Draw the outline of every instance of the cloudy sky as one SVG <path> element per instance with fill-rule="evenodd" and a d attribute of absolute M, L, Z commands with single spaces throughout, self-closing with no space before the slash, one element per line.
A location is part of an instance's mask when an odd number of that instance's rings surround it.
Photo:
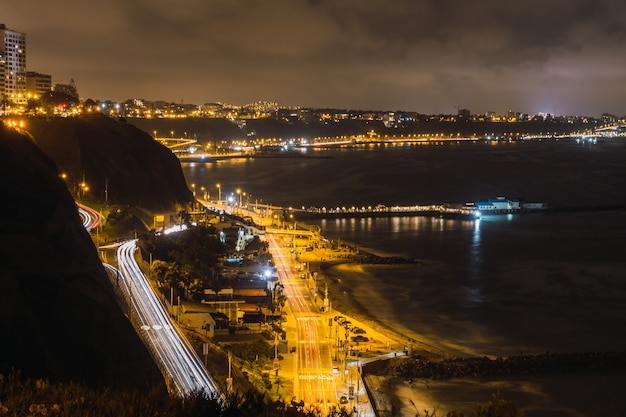
<path fill-rule="evenodd" d="M 597 116 L 604 112 L 626 116 L 626 2 L 622 0 L 277 0 L 103 0 L 96 2 L 81 0 L 0 0 L 0 21 L 10 29 L 27 33 L 27 69 L 52 75 L 54 84 L 75 81 L 82 98 L 120 100 L 139 98 L 199 104 L 216 101 L 239 105 L 266 99 L 287 106 L 324 107 L 370 110 L 405 110 L 431 114 L 456 112 L 457 106 L 468 108 L 473 113 L 519 111 L 532 114 L 540 112 Z"/>

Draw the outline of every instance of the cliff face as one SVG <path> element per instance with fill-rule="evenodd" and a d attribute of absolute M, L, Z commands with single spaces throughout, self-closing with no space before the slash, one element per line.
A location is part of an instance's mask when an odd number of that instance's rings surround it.
<path fill-rule="evenodd" d="M 163 387 L 162 376 L 115 300 L 108 278 L 89 235 L 82 225 L 73 199 L 59 175 L 59 171 L 52 159 L 45 155 L 28 136 L 0 125 L 0 234 L 0 373 L 7 374 L 13 369 L 22 371 L 23 376 L 41 377 L 60 382 L 81 382 L 93 387 L 109 387 L 116 389 Z"/>
<path fill-rule="evenodd" d="M 89 186 L 88 197 L 114 204 L 122 204 L 142 208 L 152 212 L 165 211 L 176 212 L 187 207 L 194 199 L 186 184 L 179 161 L 170 150 L 153 140 L 150 135 L 134 126 L 97 114 L 83 117 L 50 120 L 40 119 L 29 119 L 25 128 L 37 144 L 56 164 L 61 172 L 67 174 L 66 183 L 73 194 L 78 195 L 83 192 L 79 185 L 84 181 Z"/>

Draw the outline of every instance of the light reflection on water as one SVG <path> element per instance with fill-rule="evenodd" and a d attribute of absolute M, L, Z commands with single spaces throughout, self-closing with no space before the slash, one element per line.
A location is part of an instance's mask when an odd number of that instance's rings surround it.
<path fill-rule="evenodd" d="M 411 304 L 411 299 L 397 311 L 398 317 L 418 334 L 424 331 L 436 337 L 440 323 L 433 317 L 447 317 L 445 339 L 455 335 L 469 345 L 483 349 L 484 353 L 505 355 L 522 350 L 540 352 L 547 350 L 554 351 L 621 349 L 626 348 L 626 337 L 610 331 L 626 320 L 626 311 L 617 311 L 616 296 L 626 297 L 626 289 L 621 282 L 624 261 L 620 253 L 626 234 L 626 214 L 619 212 L 608 212 L 599 217 L 594 213 L 571 213 L 532 215 L 486 216 L 476 222 L 420 217 L 325 220 L 317 222 L 327 237 L 356 244 L 361 248 L 424 260 L 437 266 L 427 270 L 416 267 L 414 271 L 395 275 L 393 287 L 418 288 L 420 294 L 428 294 L 429 299 Z M 483 330 L 472 340 L 464 330 L 469 323 Z M 382 277 L 381 292 L 392 285 Z M 583 332 L 590 337 L 581 338 L 576 335 Z M 603 240 L 603 246 L 592 243 Z"/>
<path fill-rule="evenodd" d="M 470 285 L 465 287 L 467 294 L 469 303 L 474 303 L 478 304 L 484 301 L 484 297 L 482 291 L 482 259 L 481 242 L 480 229 L 481 219 L 474 220 L 471 248 L 470 249 L 468 270 L 470 275 Z"/>
<path fill-rule="evenodd" d="M 626 260 L 622 252 L 626 244 L 626 211 L 605 211 L 544 214 L 485 216 L 478 222 L 421 217 L 316 220 L 326 237 L 353 243 L 362 248 L 424 260 L 423 264 L 391 274 L 388 269 L 364 268 L 374 275 L 342 276 L 342 285 L 367 285 L 377 289 L 364 294 L 354 290 L 350 294 L 380 318 L 399 324 L 415 338 L 425 337 L 440 347 L 462 351 L 505 356 L 524 353 L 626 350 L 626 310 L 622 304 L 626 298 Z M 558 205 L 603 205 L 626 204 L 626 192 L 622 184 L 626 174 L 626 145 L 604 144 L 585 148 L 559 144 L 520 143 L 493 147 L 479 146 L 394 148 L 313 152 L 331 159 L 239 160 L 183 166 L 187 180 L 216 194 L 215 183 L 221 183 L 223 195 L 240 188 L 267 203 L 300 206 L 403 205 L 469 201 L 503 194 Z M 540 380 L 536 388 L 554 403 L 569 406 L 576 386 L 581 387 L 580 398 L 605 398 L 589 394 L 594 386 L 612 388 L 599 378 L 572 376 L 564 379 L 573 383 L 566 391 Z M 433 396 L 434 405 L 458 389 L 452 386 L 448 392 Z"/>
<path fill-rule="evenodd" d="M 623 212 L 576 212 L 557 214 L 485 216 L 478 222 L 424 217 L 409 217 L 321 220 L 313 223 L 319 225 L 327 238 L 338 239 L 381 252 L 424 260 L 434 267 L 395 277 L 394 282 L 407 287 L 419 300 L 424 293 L 430 298 L 417 305 L 407 305 L 395 314 L 417 333 L 427 333 L 436 337 L 439 327 L 462 341 L 467 340 L 462 328 L 472 323 L 486 330 L 480 340 L 497 335 L 497 345 L 485 343 L 485 348 L 501 347 L 504 352 L 521 349 L 534 351 L 551 350 L 626 348 L 626 336 L 609 338 L 610 330 L 626 322 L 625 312 L 613 300 L 618 296 L 626 296 L 618 271 L 624 267 L 622 248 L 626 240 L 626 217 Z M 554 204 L 626 204 L 626 194 L 621 179 L 626 177 L 626 146 L 607 144 L 583 148 L 566 144 L 519 143 L 494 147 L 478 145 L 396 148 L 383 148 L 313 152 L 331 158 L 257 159 L 222 161 L 210 164 L 186 164 L 183 169 L 189 183 L 204 187 L 215 196 L 217 183 L 221 184 L 222 198 L 238 188 L 266 203 L 300 206 L 355 206 L 460 202 L 506 194 Z M 378 281 L 383 291 L 392 284 L 385 275 Z M 576 332 L 588 332 L 590 338 L 575 337 Z M 585 166 L 584 175 L 577 175 L 580 166 Z"/>

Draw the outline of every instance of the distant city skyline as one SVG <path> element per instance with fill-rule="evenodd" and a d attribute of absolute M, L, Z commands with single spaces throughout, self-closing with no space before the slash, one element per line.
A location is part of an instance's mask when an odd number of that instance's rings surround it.
<path fill-rule="evenodd" d="M 481 2 L 397 0 L 391 3 L 377 0 L 332 2 L 323 0 L 231 1 L 206 2 L 194 0 L 184 3 L 111 0 L 97 8 L 78 0 L 12 2 L 1 0 L 0 24 L 27 35 L 27 70 L 52 75 L 53 84 L 74 81 L 82 99 L 122 101 L 133 98 L 198 104 L 220 102 L 242 105 L 266 99 L 287 106 L 365 110 L 413 111 L 425 114 L 452 114 L 464 107 L 477 114 L 492 111 L 504 115 L 508 110 L 531 114 L 580 115 L 597 117 L 604 113 L 626 115 L 626 4 L 618 0 L 572 0 L 564 3 L 533 0 L 515 3 L 487 0 Z"/>

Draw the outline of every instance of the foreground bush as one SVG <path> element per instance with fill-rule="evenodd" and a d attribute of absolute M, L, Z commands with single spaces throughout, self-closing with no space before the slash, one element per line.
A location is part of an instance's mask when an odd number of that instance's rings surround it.
<path fill-rule="evenodd" d="M 0 416 L 33 417 L 73 417 L 77 416 L 92 417 L 152 417 L 156 416 L 179 417 L 255 417 L 261 415 L 269 417 L 311 417 L 321 415 L 312 409 L 306 409 L 303 404 L 295 404 L 269 400 L 258 392 L 236 393 L 228 395 L 223 399 L 216 396 L 202 393 L 185 398 L 164 395 L 159 391 L 147 392 L 116 392 L 109 390 L 95 391 L 79 384 L 71 383 L 52 383 L 39 379 L 29 379 L 21 380 L 18 372 L 7 375 L 0 374 Z M 347 417 L 345 410 L 334 410 L 329 415 L 335 417 Z"/>

